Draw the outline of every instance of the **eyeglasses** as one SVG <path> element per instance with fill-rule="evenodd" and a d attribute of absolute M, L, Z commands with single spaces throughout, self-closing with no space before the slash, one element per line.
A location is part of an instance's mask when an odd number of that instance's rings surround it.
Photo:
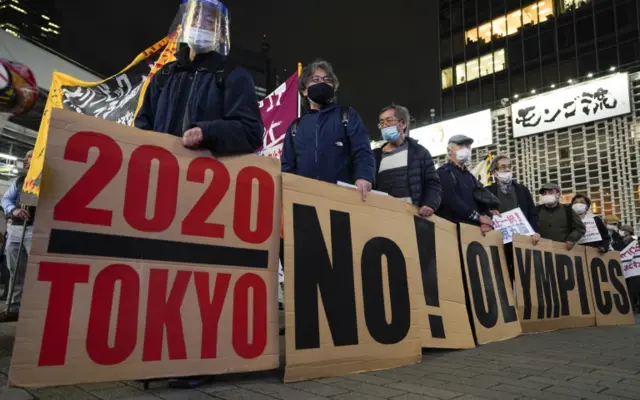
<path fill-rule="evenodd" d="M 385 127 L 391 126 L 400 121 L 396 118 L 385 118 L 387 119 L 383 119 L 379 120 L 378 127 L 380 129 L 384 128 Z"/>
<path fill-rule="evenodd" d="M 317 76 L 313 76 L 310 80 L 311 83 L 319 83 L 323 82 L 329 84 L 333 84 L 334 82 L 333 78 L 329 76 L 323 76 L 325 77 Z"/>

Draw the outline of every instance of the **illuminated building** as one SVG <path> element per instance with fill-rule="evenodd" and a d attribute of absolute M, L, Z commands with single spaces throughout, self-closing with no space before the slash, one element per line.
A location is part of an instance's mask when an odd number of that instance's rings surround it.
<path fill-rule="evenodd" d="M 52 0 L 0 0 L 0 28 L 17 37 L 35 41 L 52 48 L 56 48 L 61 32 L 61 28 Z"/>

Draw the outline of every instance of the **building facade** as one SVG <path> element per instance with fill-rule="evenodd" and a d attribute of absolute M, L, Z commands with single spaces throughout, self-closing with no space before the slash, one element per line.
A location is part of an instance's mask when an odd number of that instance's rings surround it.
<path fill-rule="evenodd" d="M 0 27 L 12 35 L 19 38 L 25 38 L 29 40 L 35 41 L 54 50 L 57 46 L 61 32 L 60 19 L 51 0 L 0 0 Z"/>
<path fill-rule="evenodd" d="M 592 198 L 592 212 L 601 216 L 616 215 L 625 223 L 635 227 L 636 234 L 640 234 L 640 174 L 638 170 L 640 159 L 640 73 L 628 74 L 619 73 L 517 102 L 510 106 L 457 118 L 411 131 L 411 136 L 433 152 L 436 164 L 441 165 L 447 161 L 447 157 L 441 149 L 451 135 L 463 133 L 475 138 L 477 144 L 490 144 L 473 148 L 471 167 L 484 160 L 489 152 L 493 155 L 506 155 L 511 158 L 516 179 L 530 188 L 537 200 L 537 191 L 544 183 L 551 182 L 559 184 L 563 191 L 563 202 L 569 202 L 573 196 L 580 193 Z M 556 108 L 563 108 L 562 113 L 553 119 Z M 589 92 L 595 93 L 599 101 L 592 101 Z M 434 146 L 430 143 L 435 135 L 439 143 Z M 538 108 L 538 114 L 531 114 L 534 105 Z M 579 108 L 566 106 L 571 102 Z M 621 87 L 619 81 L 624 81 L 626 87 Z M 569 125 L 582 120 L 587 122 Z M 483 124 L 482 118 L 488 119 Z"/>
<path fill-rule="evenodd" d="M 464 112 L 485 106 L 503 106 L 516 99 L 602 75 L 614 70 L 633 70 L 640 65 L 640 2 L 636 0 L 439 0 L 439 57 L 441 69 L 441 115 Z"/>

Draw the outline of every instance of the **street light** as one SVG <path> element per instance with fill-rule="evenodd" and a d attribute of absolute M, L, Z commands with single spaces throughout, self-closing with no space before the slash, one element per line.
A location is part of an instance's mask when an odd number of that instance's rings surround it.
<path fill-rule="evenodd" d="M 555 84 L 551 84 L 551 86 L 550 86 L 552 89 L 556 87 L 556 85 Z"/>
<path fill-rule="evenodd" d="M 531 94 L 535 94 L 536 92 L 535 88 L 534 90 L 533 88 L 531 91 Z"/>
<path fill-rule="evenodd" d="M 517 95 L 516 93 L 513 97 L 515 98 L 513 99 L 518 99 L 519 97 L 518 93 Z"/>
<path fill-rule="evenodd" d="M 570 84 L 574 83 L 573 82 L 573 79 L 569 79 L 568 82 Z"/>
<path fill-rule="evenodd" d="M 593 73 L 589 72 L 587 75 L 588 78 L 592 78 L 593 77 Z"/>
<path fill-rule="evenodd" d="M 609 70 L 610 72 L 614 72 L 616 69 L 616 67 L 615 66 L 611 66 Z"/>

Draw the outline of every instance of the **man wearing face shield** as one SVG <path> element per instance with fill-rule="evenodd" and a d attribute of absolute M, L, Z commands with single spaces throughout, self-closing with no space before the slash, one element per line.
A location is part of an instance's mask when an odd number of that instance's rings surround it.
<path fill-rule="evenodd" d="M 386 143 L 380 148 L 374 150 L 374 156 L 376 160 L 376 189 L 397 198 L 401 198 L 418 207 L 419 214 L 424 217 L 429 217 L 438 209 L 441 199 L 441 190 L 440 181 L 435 169 L 435 166 L 429 151 L 408 135 L 410 116 L 408 109 L 398 105 L 391 105 L 384 108 L 380 113 L 378 126 Z"/>
<path fill-rule="evenodd" d="M 543 238 L 565 243 L 568 250 L 571 250 L 579 240 L 583 237 L 586 232 L 586 228 L 581 219 L 573 210 L 570 205 L 560 204 L 561 190 L 557 184 L 547 183 L 540 188 L 539 192 L 541 205 L 537 206 L 540 220 L 540 233 Z"/>
<path fill-rule="evenodd" d="M 288 128 L 283 145 L 282 162 L 282 171 L 330 183 L 342 182 L 355 184 L 364 201 L 374 182 L 375 174 L 375 162 L 371 148 L 368 133 L 358 113 L 350 107 L 342 107 L 336 103 L 336 92 L 339 86 L 339 81 L 330 63 L 323 60 L 317 60 L 304 68 L 300 76 L 298 89 L 309 109 L 301 118 L 293 122 Z"/>
<path fill-rule="evenodd" d="M 224 4 L 216 0 L 182 0 L 179 16 L 178 41 L 179 45 L 175 61 L 164 66 L 151 80 L 145 94 L 142 106 L 135 120 L 135 126 L 140 129 L 166 133 L 181 137 L 184 147 L 208 149 L 215 154 L 230 154 L 253 153 L 261 146 L 263 127 L 258 107 L 254 84 L 250 75 L 244 68 L 233 65 L 227 56 L 230 48 L 228 11 Z"/>
<path fill-rule="evenodd" d="M 442 201 L 438 215 L 454 223 L 461 222 L 480 226 L 483 232 L 489 232 L 494 228 L 489 208 L 484 204 L 478 204 L 473 192 L 478 189 L 482 190 L 481 185 L 466 166 L 471 158 L 471 146 L 474 140 L 466 135 L 455 135 L 450 138 L 447 146 L 449 159 L 447 163 L 441 166 L 437 171 L 442 187 Z"/>

